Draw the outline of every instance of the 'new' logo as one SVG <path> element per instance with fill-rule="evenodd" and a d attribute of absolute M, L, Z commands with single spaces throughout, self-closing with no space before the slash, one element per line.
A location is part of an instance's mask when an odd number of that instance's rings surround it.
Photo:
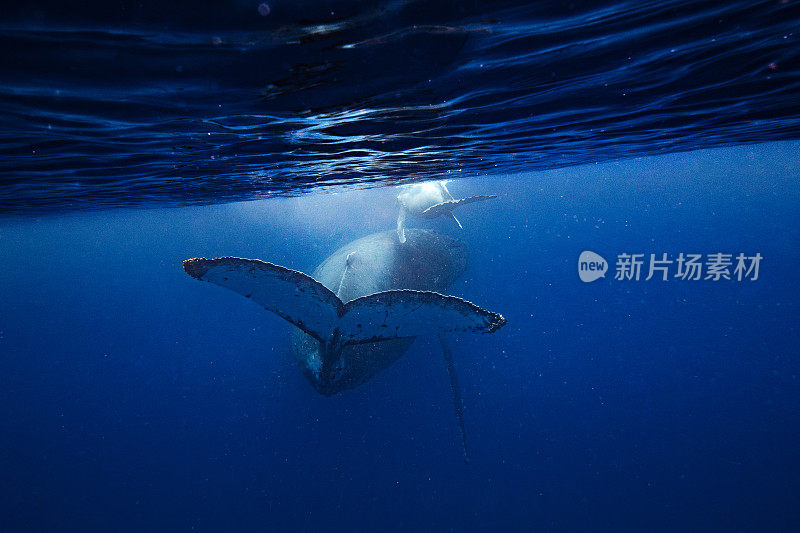
<path fill-rule="evenodd" d="M 580 255 L 578 261 L 578 271 L 581 281 L 586 282 L 592 282 L 602 277 L 605 277 L 605 274 L 608 269 L 608 264 L 604 258 L 595 252 L 589 251 L 583 251 Z"/>

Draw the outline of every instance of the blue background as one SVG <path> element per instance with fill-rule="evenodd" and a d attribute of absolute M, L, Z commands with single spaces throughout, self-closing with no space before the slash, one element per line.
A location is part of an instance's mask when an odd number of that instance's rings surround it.
<path fill-rule="evenodd" d="M 383 530 L 436 529 L 794 530 L 800 526 L 798 495 L 800 413 L 798 379 L 798 271 L 800 235 L 797 143 L 778 143 L 678 154 L 519 175 L 493 175 L 449 184 L 454 196 L 497 192 L 501 199 L 461 208 L 462 231 L 447 219 L 413 223 L 463 238 L 471 252 L 471 266 L 450 291 L 506 316 L 509 325 L 493 335 L 459 337 L 453 349 L 462 384 L 471 463 L 463 464 L 444 363 L 437 342 L 419 338 L 404 358 L 360 388 L 328 398 L 316 394 L 290 360 L 287 323 L 237 295 L 186 277 L 179 262 L 187 257 L 230 255 L 259 258 L 308 272 L 339 246 L 365 234 L 394 227 L 396 189 L 322 190 L 299 197 L 205 207 L 114 210 L 0 218 L 0 508 L 5 528 L 42 530 L 243 529 Z M 577 277 L 577 256 L 587 248 L 613 261 L 618 253 L 762 253 L 759 281 L 615 281 L 612 276 L 584 285 Z"/>

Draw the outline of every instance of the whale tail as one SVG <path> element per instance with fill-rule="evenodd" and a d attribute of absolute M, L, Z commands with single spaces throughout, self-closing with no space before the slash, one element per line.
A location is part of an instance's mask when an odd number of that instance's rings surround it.
<path fill-rule="evenodd" d="M 306 274 L 259 260 L 230 257 L 212 259 L 198 258 L 185 260 L 182 265 L 186 273 L 196 279 L 213 283 L 243 295 L 296 326 L 325 345 L 336 339 L 337 345 L 342 346 L 384 341 L 439 332 L 459 332 L 490 333 L 502 327 L 506 322 L 502 315 L 485 310 L 463 299 L 434 292 L 409 290 L 389 290 L 358 298 L 344 304 L 333 292 Z"/>
<path fill-rule="evenodd" d="M 320 342 L 321 375 L 336 375 L 338 358 L 344 346 L 408 338 L 430 333 L 438 333 L 448 371 L 456 416 L 460 430 L 464 460 L 468 461 L 465 427 L 461 395 L 452 353 L 445 339 L 446 333 L 463 331 L 478 333 L 490 333 L 502 327 L 506 322 L 502 315 L 488 311 L 462 299 L 433 292 L 406 290 L 389 290 L 358 298 L 345 303 L 336 294 L 306 274 L 259 260 L 230 257 L 212 259 L 196 258 L 183 261 L 183 268 L 192 278 L 213 283 L 243 295 L 296 326 L 301 330 Z M 353 258 L 352 252 L 346 259 L 345 276 Z"/>

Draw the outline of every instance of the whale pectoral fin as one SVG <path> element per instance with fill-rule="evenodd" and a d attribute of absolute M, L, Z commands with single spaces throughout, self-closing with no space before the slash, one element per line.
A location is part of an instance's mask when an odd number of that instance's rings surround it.
<path fill-rule="evenodd" d="M 490 199 L 497 198 L 497 195 L 477 195 L 456 200 L 452 200 L 436 204 L 423 211 L 420 216 L 424 218 L 433 218 L 451 213 L 456 207 L 467 204 Z"/>
<path fill-rule="evenodd" d="M 401 206 L 399 210 L 397 222 L 397 232 L 398 238 L 400 243 L 405 243 L 406 241 L 405 233 L 404 228 L 404 224 L 406 216 L 406 212 L 405 208 Z"/>
<path fill-rule="evenodd" d="M 454 198 L 447 188 L 446 186 L 447 182 L 448 181 L 444 180 L 440 182 L 440 185 L 446 201 L 450 201 L 454 200 Z"/>
<path fill-rule="evenodd" d="M 230 257 L 223 257 L 214 259 L 196 258 L 183 261 L 183 267 L 187 274 L 198 280 L 207 281 L 234 291 L 259 304 L 263 307 L 290 322 L 319 341 L 324 342 L 331 336 L 336 326 L 343 307 L 342 303 L 334 293 L 306 274 L 259 260 Z"/>
<path fill-rule="evenodd" d="M 447 368 L 450 381 L 451 392 L 454 406 L 454 410 L 459 426 L 461 433 L 462 447 L 465 464 L 469 462 L 466 438 L 466 429 L 463 410 L 463 402 L 452 352 L 446 338 L 446 333 L 439 333 L 439 340 Z"/>
<path fill-rule="evenodd" d="M 344 344 L 356 344 L 410 337 L 431 333 L 465 331 L 479 333 L 490 333 L 502 327 L 506 322 L 502 315 L 488 311 L 458 297 L 442 295 L 437 293 L 408 290 L 391 290 L 359 298 L 346 303 L 339 324 L 341 339 Z"/>

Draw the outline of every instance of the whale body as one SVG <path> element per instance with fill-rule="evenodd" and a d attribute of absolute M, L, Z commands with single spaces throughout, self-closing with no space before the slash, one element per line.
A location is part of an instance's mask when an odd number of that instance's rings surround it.
<path fill-rule="evenodd" d="M 463 413 L 453 359 L 444 336 L 451 332 L 492 333 L 507 323 L 502 315 L 485 310 L 463 299 L 443 294 L 467 267 L 467 252 L 463 242 L 428 230 L 410 229 L 405 232 L 405 242 L 400 243 L 394 231 L 371 234 L 341 247 L 319 265 L 311 276 L 260 260 L 226 257 L 212 259 L 196 258 L 183 261 L 184 270 L 194 278 L 220 285 L 242 295 L 297 326 L 292 333 L 292 352 L 302 371 L 317 392 L 327 396 L 358 386 L 400 358 L 420 334 L 439 334 L 448 368 L 456 413 L 460 424 L 466 459 Z"/>
<path fill-rule="evenodd" d="M 430 231 L 408 230 L 406 242 L 401 244 L 392 231 L 373 234 L 349 243 L 335 252 L 316 268 L 312 276 L 346 302 L 367 295 L 399 289 L 444 293 L 466 269 L 468 258 L 466 247 L 461 241 Z M 319 381 L 310 376 L 307 361 L 316 359 L 316 351 L 319 345 L 311 336 L 296 330 L 293 335 L 293 352 L 301 367 L 319 392 L 329 394 L 356 387 L 390 365 L 405 353 L 415 338 L 401 338 L 379 342 L 350 345 L 343 350 L 345 361 L 342 376 L 334 382 Z"/>

